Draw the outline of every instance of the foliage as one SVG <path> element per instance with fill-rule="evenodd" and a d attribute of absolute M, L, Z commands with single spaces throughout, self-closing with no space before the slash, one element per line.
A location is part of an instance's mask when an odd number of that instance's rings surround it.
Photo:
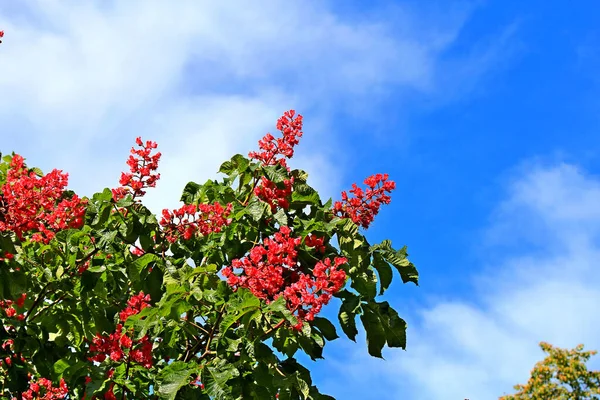
<path fill-rule="evenodd" d="M 550 399 L 567 400 L 600 399 L 600 371 L 588 371 L 586 363 L 597 351 L 583 351 L 583 345 L 578 345 L 575 349 L 569 350 L 554 347 L 547 343 L 543 342 L 539 345 L 548 356 L 543 360 L 537 363 L 533 369 L 529 381 L 524 385 L 519 384 L 514 386 L 517 393 L 501 397 L 500 400 Z"/>
<path fill-rule="evenodd" d="M 317 315 L 333 296 L 341 300 L 338 320 L 345 335 L 354 341 L 358 332 L 357 318 L 365 329 L 370 355 L 381 358 L 383 346 L 406 348 L 406 324 L 388 302 L 379 300 L 392 282 L 394 268 L 404 282 L 417 283 L 418 274 L 405 249 L 395 250 L 389 240 L 371 246 L 356 224 L 366 228 L 395 185 L 382 174 L 367 178 L 360 203 L 345 196 L 334 211 L 331 200 L 324 203 L 315 189 L 308 185 L 305 171 L 289 169 L 286 162 L 302 134 L 302 117 L 290 110 L 277 122 L 282 138 L 267 134 L 248 158 L 238 154 L 220 166 L 223 179 L 188 183 L 182 192 L 182 208 L 163 211 L 160 219 L 141 203 L 144 189 L 156 185 L 159 158 L 155 143 L 138 139 L 127 163 L 130 171 L 122 174 L 119 188 L 101 190 L 90 198 L 80 198 L 66 189 L 67 175 L 55 170 L 45 175 L 37 168 L 28 168 L 19 154 L 5 156 L 0 163 L 0 395 L 10 398 L 80 399 L 84 398 L 233 399 L 329 399 L 314 386 L 308 370 L 296 361 L 295 355 L 302 351 L 314 360 L 322 357 L 324 344 L 339 337 L 332 322 Z"/>

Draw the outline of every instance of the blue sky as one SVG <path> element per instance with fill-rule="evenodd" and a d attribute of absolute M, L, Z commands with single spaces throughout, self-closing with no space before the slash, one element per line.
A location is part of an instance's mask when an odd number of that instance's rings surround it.
<path fill-rule="evenodd" d="M 146 197 L 154 210 L 175 206 L 184 183 L 214 177 L 220 162 L 237 152 L 248 153 L 265 132 L 274 130 L 274 122 L 282 112 L 293 107 L 305 116 L 305 134 L 293 165 L 308 170 L 313 184 L 328 196 L 337 197 L 339 191 L 375 172 L 388 172 L 398 185 L 391 205 L 382 211 L 367 235 L 373 242 L 389 237 L 397 246 L 406 245 L 421 274 L 421 287 L 395 285 L 387 297 L 409 324 L 408 349 L 384 352 L 385 361 L 369 359 L 362 336 L 356 345 L 343 338 L 326 346 L 325 360 L 309 364 L 321 389 L 341 399 L 494 399 L 527 379 L 530 368 L 543 356 L 536 344 L 542 340 L 570 348 L 579 343 L 600 350 L 600 320 L 594 306 L 600 302 L 600 273 L 596 264 L 600 254 L 600 74 L 600 4 L 581 0 L 575 7 L 564 2 L 470 1 L 320 1 L 304 2 L 265 0 L 251 8 L 246 3 L 197 1 L 91 2 L 30 0 L 0 3 L 0 28 L 7 32 L 0 48 L 0 135 L 3 153 L 14 150 L 45 170 L 59 168 L 69 172 L 71 187 L 84 195 L 115 184 L 136 135 L 158 141 L 163 155 L 160 186 Z"/>

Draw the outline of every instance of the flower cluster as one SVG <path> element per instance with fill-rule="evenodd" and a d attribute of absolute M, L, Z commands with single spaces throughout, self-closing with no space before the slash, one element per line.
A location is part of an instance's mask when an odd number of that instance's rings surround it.
<path fill-rule="evenodd" d="M 261 245 L 257 245 L 251 249 L 249 255 L 241 259 L 232 260 L 231 266 L 224 268 L 222 272 L 228 283 L 235 289 L 241 287 L 247 288 L 256 296 L 270 302 L 284 295 L 288 309 L 298 317 L 298 324 L 295 328 L 301 328 L 303 320 L 311 321 L 320 310 L 322 306 L 328 303 L 332 295 L 343 287 L 346 277 L 344 270 L 338 268 L 348 261 L 344 258 L 337 257 L 332 265 L 330 259 L 317 263 L 311 274 L 302 272 L 297 259 L 297 248 L 301 242 L 301 238 L 290 237 L 291 229 L 283 225 L 278 232 L 274 234 L 272 238 L 266 238 Z M 316 239 L 316 245 L 320 246 L 320 242 Z"/>
<path fill-rule="evenodd" d="M 324 244 L 324 238 L 322 237 L 318 237 L 313 234 L 309 234 L 308 237 L 307 235 L 304 242 L 307 247 L 313 247 L 316 251 L 320 253 L 324 253 L 326 249 L 325 245 Z"/>
<path fill-rule="evenodd" d="M 87 358 L 91 361 L 102 363 L 107 358 L 115 362 L 119 362 L 124 360 L 128 351 L 128 361 L 136 362 L 146 368 L 151 368 L 153 364 L 152 355 L 152 344 L 147 335 L 138 340 L 134 340 L 124 332 L 122 324 L 117 324 L 115 331 L 107 336 L 97 333 L 90 346 L 90 353 L 97 353 Z M 131 297 L 128 301 L 128 306 L 120 312 L 119 317 L 121 321 L 124 321 L 130 316 L 138 314 L 141 310 L 149 306 L 150 296 L 142 292 Z"/>
<path fill-rule="evenodd" d="M 303 119 L 301 115 L 296 115 L 293 109 L 284 113 L 284 115 L 277 120 L 277 129 L 282 132 L 283 137 L 275 139 L 274 135 L 267 133 L 259 142 L 260 152 L 250 152 L 248 157 L 258 160 L 264 165 L 275 165 L 279 164 L 287 168 L 285 158 L 291 158 L 294 153 L 294 146 L 298 144 L 299 139 L 302 135 L 302 121 Z"/>
<path fill-rule="evenodd" d="M 139 364 L 146 368 L 151 368 L 153 363 L 152 356 L 152 345 L 147 335 L 138 340 L 134 340 L 126 334 L 128 333 L 123 331 L 123 324 L 117 324 L 115 331 L 107 336 L 98 334 L 94 337 L 90 346 L 90 352 L 95 354 L 89 357 L 89 360 L 101 363 L 108 358 L 116 363 L 124 360 L 126 355 L 127 350 L 130 360 Z"/>
<path fill-rule="evenodd" d="M 358 225 L 366 229 L 372 223 L 374 216 L 378 214 L 381 204 L 389 204 L 391 200 L 389 194 L 395 187 L 395 182 L 388 180 L 388 174 L 376 174 L 365 179 L 363 183 L 369 187 L 364 191 L 354 183 L 350 192 L 355 195 L 350 199 L 345 191 L 342 192 L 342 202 L 338 201 L 334 203 L 333 212 L 342 217 L 349 218 Z"/>
<path fill-rule="evenodd" d="M 188 240 L 197 233 L 204 236 L 214 232 L 220 232 L 223 226 L 227 226 L 231 222 L 228 218 L 233 206 L 229 203 L 224 207 L 216 201 L 215 204 L 185 205 L 178 209 L 171 211 L 163 209 L 160 224 L 166 229 L 164 230 L 167 240 L 172 243 L 175 242 L 180 235 L 186 240 Z"/>
<path fill-rule="evenodd" d="M 273 238 L 267 238 L 263 241 L 263 245 L 258 245 L 252 248 L 248 256 L 241 259 L 232 259 L 232 266 L 223 269 L 223 276 L 228 279 L 228 283 L 234 287 L 245 287 L 251 290 L 255 296 L 270 301 L 280 294 L 285 283 L 285 274 L 290 274 L 297 271 L 297 252 L 296 247 L 301 243 L 301 238 L 290 237 L 291 229 L 283 225 L 278 232 L 274 234 Z M 243 270 L 243 274 L 235 275 L 233 269 Z"/>
<path fill-rule="evenodd" d="M 24 293 L 15 301 L 11 300 L 0 300 L 0 309 L 4 309 L 3 310 L 6 316 L 10 318 L 15 317 L 19 320 L 23 320 L 26 316 L 23 314 L 17 314 L 17 310 L 14 307 L 15 304 L 18 308 L 22 308 L 26 299 L 27 295 L 28 294 Z"/>
<path fill-rule="evenodd" d="M 23 157 L 14 154 L 6 176 L 6 182 L 0 189 L 2 193 L 0 197 L 0 232 L 7 231 L 13 231 L 22 240 L 25 233 L 32 231 L 37 231 L 31 236 L 33 241 L 48 243 L 54 236 L 57 231 L 72 228 L 78 228 L 83 225 L 87 201 L 80 199 L 76 194 L 69 198 L 64 198 L 64 189 L 67 185 L 68 175 L 56 169 L 41 177 L 37 176 L 34 171 L 29 171 L 25 166 Z"/>
<path fill-rule="evenodd" d="M 160 174 L 153 173 L 157 170 L 161 155 L 160 151 L 152 155 L 152 150 L 157 148 L 157 143 L 150 141 L 143 142 L 141 137 L 136 137 L 136 143 L 141 149 L 131 148 L 131 154 L 126 162 L 130 168 L 130 173 L 123 172 L 119 182 L 121 187 L 112 190 L 115 202 L 131 193 L 135 197 L 143 196 L 146 192 L 142 189 L 156 186 L 156 182 L 160 178 Z"/>
<path fill-rule="evenodd" d="M 297 310 L 297 314 L 299 321 L 295 328 L 300 328 L 302 324 L 302 320 L 312 321 L 317 313 L 319 313 L 323 305 L 326 305 L 331 299 L 332 295 L 339 291 L 344 286 L 346 278 L 346 272 L 339 267 L 347 262 L 347 259 L 342 257 L 336 257 L 332 265 L 330 258 L 318 262 L 313 269 L 312 276 L 305 274 L 301 274 L 298 280 L 284 289 L 283 294 L 287 302 L 288 307 L 292 310 Z"/>
<path fill-rule="evenodd" d="M 284 209 L 289 209 L 289 197 L 292 192 L 293 178 L 284 180 L 283 183 L 283 188 L 279 188 L 276 183 L 264 177 L 262 177 L 259 185 L 254 190 L 255 195 L 260 199 L 270 205 L 272 213 L 275 212 L 278 206 Z"/>
<path fill-rule="evenodd" d="M 138 294 L 133 296 L 129 299 L 127 303 L 127 307 L 119 313 L 119 317 L 122 322 L 126 321 L 129 316 L 135 315 L 145 308 L 150 306 L 149 302 L 151 299 L 149 294 L 144 295 L 143 290 Z"/>
<path fill-rule="evenodd" d="M 36 381 L 31 382 L 27 391 L 22 394 L 22 400 L 44 400 L 65 399 L 68 393 L 68 389 L 64 379 L 60 380 L 58 387 L 53 387 L 52 382 L 45 378 L 40 378 Z"/>

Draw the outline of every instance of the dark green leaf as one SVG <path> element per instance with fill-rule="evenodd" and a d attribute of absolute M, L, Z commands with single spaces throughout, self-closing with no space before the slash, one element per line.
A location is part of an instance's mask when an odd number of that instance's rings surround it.
<path fill-rule="evenodd" d="M 249 203 L 246 208 L 246 213 L 250 215 L 254 221 L 260 221 L 263 216 L 270 214 L 270 207 L 268 204 L 261 201 L 256 197 L 253 197 Z"/>
<path fill-rule="evenodd" d="M 369 308 L 363 308 L 363 313 L 360 317 L 366 332 L 368 351 L 371 356 L 383 358 L 381 351 L 386 342 L 386 334 L 381 321 L 375 313 Z"/>
<path fill-rule="evenodd" d="M 378 252 L 373 255 L 373 267 L 377 270 L 379 277 L 380 284 L 380 288 L 379 295 L 382 295 L 392 282 L 393 272 L 390 266 L 383 258 Z"/>
<path fill-rule="evenodd" d="M 156 393 L 160 399 L 171 400 L 175 399 L 179 390 L 183 387 L 189 385 L 192 379 L 192 375 L 197 374 L 197 366 L 193 363 L 187 363 L 180 361 L 175 361 L 163 368 L 159 373 L 156 380 L 157 382 L 157 388 Z"/>
<path fill-rule="evenodd" d="M 276 222 L 281 226 L 287 226 L 288 222 L 288 218 L 287 217 L 284 209 L 280 208 L 273 216 Z"/>
<path fill-rule="evenodd" d="M 338 337 L 335 327 L 328 319 L 321 317 L 315 317 L 312 323 L 312 325 L 316 327 L 323 335 L 328 341 L 336 340 Z"/>
<path fill-rule="evenodd" d="M 292 201 L 304 205 L 319 205 L 320 201 L 320 198 L 316 190 L 306 184 L 300 183 L 298 184 L 294 184 L 294 190 L 292 193 Z"/>
<path fill-rule="evenodd" d="M 356 326 L 355 318 L 357 313 L 357 309 L 360 301 L 358 297 L 354 296 L 348 298 L 343 301 L 339 311 L 338 318 L 342 329 L 348 338 L 354 341 L 358 332 Z"/>

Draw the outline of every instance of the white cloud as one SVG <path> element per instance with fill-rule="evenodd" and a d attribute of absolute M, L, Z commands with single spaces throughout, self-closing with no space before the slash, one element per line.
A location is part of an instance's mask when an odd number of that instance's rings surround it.
<path fill-rule="evenodd" d="M 509 238 L 506 257 L 498 262 L 487 260 L 491 267 L 485 276 L 478 280 L 479 305 L 470 305 L 460 300 L 439 304 L 422 314 L 428 329 L 415 329 L 412 333 L 420 346 L 399 362 L 403 370 L 412 375 L 438 399 L 465 397 L 476 399 L 491 399 L 511 390 L 513 384 L 525 382 L 534 363 L 543 356 L 536 346 L 539 341 L 547 341 L 562 347 L 572 347 L 584 342 L 589 348 L 600 348 L 597 332 L 600 327 L 600 319 L 595 317 L 595 305 L 600 304 L 600 275 L 596 261 L 600 255 L 597 239 L 600 232 L 600 182 L 597 178 L 588 176 L 574 166 L 563 164 L 550 168 L 536 168 L 512 184 L 510 197 L 500 208 L 496 218 L 503 223 L 495 226 Z M 455 387 L 428 385 L 426 376 L 441 363 L 448 363 L 453 367 L 440 374 L 442 381 Z M 430 351 L 432 356 L 425 363 L 427 368 L 410 369 L 411 361 L 419 357 L 420 351 Z M 513 251 L 511 233 L 524 238 L 526 243 L 537 243 L 531 254 L 525 245 L 517 245 Z M 465 373 L 456 375 L 462 369 Z"/>
<path fill-rule="evenodd" d="M 382 91 L 402 93 L 404 89 L 426 92 L 437 85 L 437 60 L 452 43 L 469 12 L 463 10 L 427 19 L 427 29 L 422 27 L 423 16 L 397 7 L 395 13 L 375 12 L 362 19 L 339 16 L 333 3 L 269 0 L 251 8 L 245 2 L 182 1 L 175 4 L 159 1 L 129 2 L 26 1 L 0 4 L 0 25 L 7 32 L 0 53 L 0 120 L 3 151 L 17 151 L 45 170 L 57 167 L 70 172 L 72 188 L 85 193 L 103 186 L 115 184 L 133 139 L 138 135 L 158 141 L 164 154 L 163 177 L 152 202 L 170 205 L 180 195 L 175 186 L 192 177 L 203 180 L 213 175 L 219 163 L 233 151 L 246 153 L 267 130 L 273 130 L 275 120 L 286 108 L 295 108 L 307 114 L 306 135 L 317 135 L 321 144 L 299 152 L 303 168 L 314 175 L 317 182 L 336 182 L 341 174 L 340 160 L 321 150 L 337 140 L 341 128 L 327 115 L 360 108 L 364 112 L 378 101 Z M 308 130 L 310 125 L 334 128 L 323 132 Z"/>

